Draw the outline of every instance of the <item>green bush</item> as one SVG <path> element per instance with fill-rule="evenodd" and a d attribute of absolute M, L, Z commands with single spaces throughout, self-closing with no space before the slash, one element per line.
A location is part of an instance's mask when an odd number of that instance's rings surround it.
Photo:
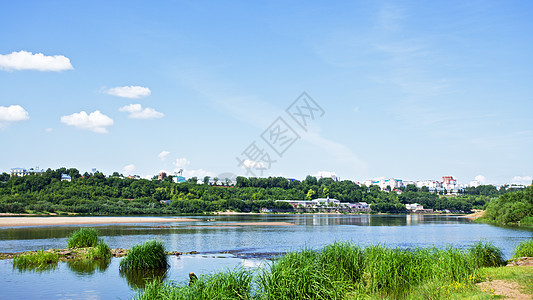
<path fill-rule="evenodd" d="M 71 234 L 68 240 L 68 248 L 74 248 L 95 247 L 98 243 L 98 233 L 96 229 L 92 228 L 86 228 L 84 227 L 79 229 Z"/>
<path fill-rule="evenodd" d="M 166 269 L 168 266 L 167 259 L 168 259 L 163 245 L 161 242 L 154 240 L 133 246 L 128 252 L 126 256 L 121 261 L 119 266 L 120 270 L 145 269 Z"/>
<path fill-rule="evenodd" d="M 513 255 L 513 258 L 526 257 L 533 257 L 533 241 L 531 238 L 530 240 L 524 241 L 519 243 L 519 244 L 516 248 Z"/>

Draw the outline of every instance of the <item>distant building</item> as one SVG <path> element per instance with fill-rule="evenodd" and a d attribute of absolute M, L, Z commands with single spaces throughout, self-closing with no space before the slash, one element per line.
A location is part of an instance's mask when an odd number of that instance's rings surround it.
<path fill-rule="evenodd" d="M 66 181 L 70 182 L 72 178 L 67 174 L 62 174 L 61 179 L 61 181 Z"/>
<path fill-rule="evenodd" d="M 158 175 L 158 180 L 162 180 L 167 177 L 167 173 L 162 171 L 162 173 L 161 171 Z"/>
<path fill-rule="evenodd" d="M 424 210 L 424 207 L 421 205 L 417 203 L 412 203 L 414 204 L 407 204 L 405 205 L 407 210 L 412 211 Z"/>
<path fill-rule="evenodd" d="M 173 177 L 174 182 L 179 183 L 185 182 L 187 181 L 185 177 L 181 176 L 177 176 Z"/>
<path fill-rule="evenodd" d="M 12 168 L 11 171 L 11 175 L 14 176 L 18 176 L 20 177 L 30 175 L 39 175 L 42 173 L 44 173 L 44 170 L 40 170 L 36 167 L 37 168 L 31 168 L 28 170 L 24 168 Z"/>

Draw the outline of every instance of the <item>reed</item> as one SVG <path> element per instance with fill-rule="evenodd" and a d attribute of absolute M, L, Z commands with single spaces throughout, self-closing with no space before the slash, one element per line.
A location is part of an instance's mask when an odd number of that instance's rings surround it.
<path fill-rule="evenodd" d="M 68 248 L 76 248 L 95 247 L 98 243 L 98 233 L 96 229 L 83 227 L 76 231 L 71 234 L 68 239 Z"/>
<path fill-rule="evenodd" d="M 165 269 L 168 267 L 167 256 L 163 245 L 161 242 L 154 240 L 133 246 L 128 252 L 128 253 L 120 262 L 119 268 L 122 272 L 124 270 L 145 269 Z"/>
<path fill-rule="evenodd" d="M 478 268 L 485 267 L 496 267 L 501 266 L 505 264 L 505 260 L 503 258 L 503 254 L 501 250 L 489 242 L 476 242 L 473 246 L 469 248 L 468 252 L 471 258 Z"/>
<path fill-rule="evenodd" d="M 533 239 L 529 239 L 531 240 L 524 241 L 519 243 L 519 244 L 516 248 L 513 254 L 513 258 L 526 257 L 533 257 Z"/>
<path fill-rule="evenodd" d="M 377 298 L 406 299 L 417 298 L 440 299 L 449 297 L 453 294 L 471 290 L 479 279 L 478 270 L 484 266 L 499 266 L 501 262 L 501 251 L 490 243 L 479 243 L 464 251 L 453 248 L 416 248 L 412 249 L 390 248 L 378 244 L 361 248 L 350 243 L 335 243 L 320 250 L 304 249 L 299 252 L 292 252 L 282 256 L 267 267 L 258 271 L 256 276 L 241 272 L 220 273 L 200 278 L 191 288 L 184 284 L 175 285 L 156 283 L 148 284 L 144 292 L 139 294 L 137 299 L 253 299 L 267 300 L 280 299 L 356 299 Z"/>
<path fill-rule="evenodd" d="M 13 267 L 21 271 L 28 270 L 36 270 L 41 271 L 54 269 L 57 265 L 59 258 L 58 254 L 41 249 L 40 251 L 16 255 L 13 259 Z"/>
<path fill-rule="evenodd" d="M 112 257 L 111 249 L 109 247 L 105 242 L 101 241 L 99 241 L 97 245 L 94 247 L 88 250 L 87 254 L 87 258 L 93 259 L 108 259 Z"/>
<path fill-rule="evenodd" d="M 236 269 L 217 273 L 210 275 L 206 275 L 200 276 L 196 282 L 190 286 L 186 283 L 176 284 L 171 283 L 163 284 L 159 279 L 147 284 L 142 292 L 137 294 L 134 299 L 139 300 L 151 300 L 153 299 L 162 300 L 201 299 L 219 300 L 232 299 L 236 299 L 249 300 L 253 299 L 251 286 L 252 282 L 252 276 L 250 272 L 242 269 Z"/>

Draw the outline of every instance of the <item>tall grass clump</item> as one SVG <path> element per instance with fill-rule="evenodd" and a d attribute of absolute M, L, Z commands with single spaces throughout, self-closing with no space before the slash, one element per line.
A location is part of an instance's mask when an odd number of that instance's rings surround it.
<path fill-rule="evenodd" d="M 469 248 L 468 253 L 473 262 L 477 268 L 486 267 L 496 267 L 501 266 L 505 264 L 505 260 L 503 258 L 503 254 L 501 250 L 489 242 L 478 242 Z"/>
<path fill-rule="evenodd" d="M 533 241 L 531 238 L 530 240 L 521 242 L 519 244 L 516 248 L 513 255 L 513 258 L 526 257 L 533 257 Z"/>
<path fill-rule="evenodd" d="M 356 283 L 360 281 L 362 277 L 364 269 L 364 258 L 363 251 L 361 248 L 350 243 L 334 242 L 334 243 L 325 247 L 320 251 L 319 260 L 320 268 L 326 273 L 330 280 L 350 284 Z"/>
<path fill-rule="evenodd" d="M 96 246 L 90 249 L 89 249 L 87 253 L 87 257 L 91 259 L 103 259 L 103 260 L 111 258 L 112 255 L 111 250 L 108 245 L 104 242 L 100 240 Z"/>
<path fill-rule="evenodd" d="M 252 276 L 250 272 L 240 269 L 236 269 L 217 273 L 210 275 L 201 276 L 191 287 L 187 283 L 183 283 L 175 285 L 171 283 L 164 284 L 161 280 L 155 280 L 146 284 L 143 290 L 138 293 L 134 299 L 139 300 L 162 300 L 171 299 L 175 300 L 186 299 L 202 299 L 217 300 L 236 299 L 249 300 L 254 299 L 252 296 Z"/>
<path fill-rule="evenodd" d="M 95 247 L 98 242 L 98 233 L 96 229 L 92 228 L 88 228 L 82 227 L 76 231 L 71 234 L 68 239 L 68 248 L 76 248 Z"/>
<path fill-rule="evenodd" d="M 316 251 L 305 248 L 302 252 L 289 253 L 281 257 L 271 265 L 269 270 L 265 270 L 260 276 L 259 281 L 260 294 L 264 295 L 263 299 L 336 299 L 341 298 L 345 290 L 345 286 L 332 280 L 328 273 L 326 273 L 319 262 L 320 253 Z"/>
<path fill-rule="evenodd" d="M 161 242 L 154 240 L 133 246 L 128 252 L 126 256 L 120 262 L 119 269 L 122 271 L 126 270 L 145 269 L 165 269 L 168 267 L 167 256 L 163 245 Z"/>
<path fill-rule="evenodd" d="M 22 271 L 27 270 L 36 270 L 41 271 L 53 269 L 56 267 L 59 259 L 59 255 L 58 254 L 41 249 L 40 251 L 16 255 L 13 259 L 13 267 L 17 269 Z"/>

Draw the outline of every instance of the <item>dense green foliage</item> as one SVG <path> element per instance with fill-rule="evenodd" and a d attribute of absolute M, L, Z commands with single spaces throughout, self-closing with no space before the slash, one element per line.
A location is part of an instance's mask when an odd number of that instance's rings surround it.
<path fill-rule="evenodd" d="M 13 259 L 13 267 L 21 271 L 28 270 L 34 270 L 41 271 L 53 269 L 56 267 L 59 259 L 59 255 L 55 253 L 41 249 L 40 251 L 16 255 Z"/>
<path fill-rule="evenodd" d="M 533 210 L 533 186 L 530 186 L 523 190 L 505 194 L 492 201 L 487 205 L 484 217 L 487 221 L 503 224 L 514 224 L 527 225 L 532 224 Z"/>
<path fill-rule="evenodd" d="M 459 196 L 445 196 L 430 192 L 427 188 L 418 189 L 414 184 L 400 189 L 402 193 L 382 191 L 378 186 L 365 187 L 348 180 L 336 182 L 329 178 L 316 178 L 310 175 L 303 181 L 291 180 L 281 177 L 255 178 L 238 177 L 235 186 L 229 186 L 228 181 L 221 181 L 219 185 L 197 184 L 197 179 L 193 178 L 183 183 L 174 183 L 170 176 L 162 180 L 152 180 L 132 178 L 124 178 L 117 173 L 107 177 L 98 172 L 92 174 L 86 173 L 82 176 L 77 169 L 48 170 L 40 175 L 30 175 L 22 177 L 10 176 L 4 173 L 0 182 L 0 212 L 15 213 L 37 212 L 66 214 L 70 213 L 102 215 L 153 214 L 195 214 L 229 210 L 240 212 L 258 212 L 263 208 L 285 211 L 292 211 L 292 205 L 274 200 L 301 200 L 330 197 L 345 202 L 366 202 L 370 204 L 373 212 L 404 213 L 406 203 L 418 203 L 429 209 L 469 212 L 473 208 L 480 209 L 494 197 L 509 190 L 503 189 L 497 190 L 492 186 L 483 186 L 465 189 L 464 194 Z M 61 181 L 61 174 L 70 174 L 72 181 Z"/>
<path fill-rule="evenodd" d="M 165 269 L 168 267 L 167 256 L 163 244 L 159 241 L 154 240 L 133 246 L 128 252 L 126 256 L 120 262 L 119 267 L 121 271 L 129 270 L 142 269 Z"/>
<path fill-rule="evenodd" d="M 82 227 L 76 231 L 71 234 L 68 239 L 68 243 L 67 248 L 78 248 L 93 247 L 97 246 L 98 242 L 98 233 L 96 229 L 92 228 L 88 228 Z"/>
<path fill-rule="evenodd" d="M 237 270 L 201 277 L 194 285 L 153 282 L 137 294 L 136 299 L 258 299 L 262 300 L 295 299 L 360 299 L 369 297 L 399 299 L 412 298 L 415 294 L 424 299 L 437 299 L 449 297 L 450 293 L 459 287 L 472 286 L 479 279 L 478 272 L 481 265 L 499 266 L 499 262 L 488 260 L 482 256 L 500 251 L 490 245 L 480 243 L 465 251 L 452 248 L 439 249 L 435 248 L 418 248 L 414 249 L 388 248 L 378 245 L 361 248 L 349 243 L 335 243 L 317 251 L 309 249 L 284 255 L 265 269 L 261 269 L 252 276 L 247 271 Z"/>
<path fill-rule="evenodd" d="M 529 239 L 531 240 L 521 242 L 514 251 L 513 258 L 526 257 L 533 257 L 533 240 Z"/>

